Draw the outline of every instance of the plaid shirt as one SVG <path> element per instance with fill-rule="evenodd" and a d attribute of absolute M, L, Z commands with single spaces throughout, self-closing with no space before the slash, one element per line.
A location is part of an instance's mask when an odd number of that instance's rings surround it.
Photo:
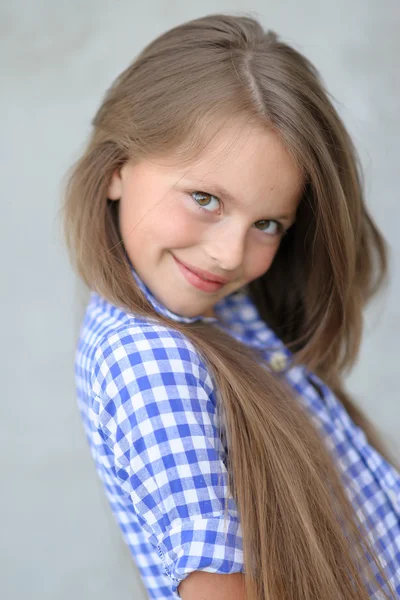
<path fill-rule="evenodd" d="M 215 385 L 213 379 L 192 343 L 174 329 L 119 309 L 92 291 L 82 325 L 76 353 L 75 372 L 79 407 L 91 452 L 113 513 L 138 569 L 150 599 L 178 599 L 177 585 L 192 571 L 199 570 L 223 574 L 243 571 L 242 532 L 234 500 L 227 494 L 226 447 L 221 436 Z M 215 324 L 245 344 L 262 349 L 267 367 L 281 374 L 296 392 L 325 441 L 343 475 L 349 497 L 366 527 L 387 573 L 400 597 L 400 474 L 369 445 L 363 432 L 352 421 L 341 403 L 324 383 L 304 366 L 292 365 L 292 354 L 260 317 L 244 288 L 221 300 L 215 307 L 216 317 L 186 318 L 172 313 L 159 303 L 132 268 L 132 275 L 157 312 L 181 322 L 192 322 L 198 319 Z M 227 523 L 224 529 L 224 508 L 227 512 Z M 371 599 L 380 597 L 371 590 Z"/>

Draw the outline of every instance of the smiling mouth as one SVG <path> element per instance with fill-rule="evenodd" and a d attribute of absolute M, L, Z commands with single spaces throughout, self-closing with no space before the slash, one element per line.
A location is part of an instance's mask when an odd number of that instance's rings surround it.
<path fill-rule="evenodd" d="M 173 255 L 172 255 L 175 261 L 181 272 L 184 276 L 187 282 L 196 288 L 204 292 L 212 293 L 217 291 L 221 289 L 225 284 L 221 282 L 210 280 L 203 277 L 182 263 Z"/>
<path fill-rule="evenodd" d="M 218 276 L 198 268 L 194 267 L 183 262 L 178 259 L 174 256 L 173 256 L 176 261 L 190 271 L 195 274 L 203 280 L 224 285 L 230 282 L 228 279 Z"/>

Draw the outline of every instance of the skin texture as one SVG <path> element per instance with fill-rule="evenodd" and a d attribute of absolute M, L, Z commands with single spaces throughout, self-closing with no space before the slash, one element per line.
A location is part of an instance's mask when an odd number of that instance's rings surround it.
<path fill-rule="evenodd" d="M 183 600 L 245 600 L 244 577 L 243 573 L 223 574 L 210 573 L 203 571 L 196 571 L 189 574 L 178 586 L 178 593 Z"/>
<path fill-rule="evenodd" d="M 274 219 L 288 213 L 288 218 L 279 220 L 284 229 L 288 229 L 294 222 L 301 195 L 302 179 L 293 161 L 274 131 L 257 129 L 249 125 L 222 128 L 201 156 L 189 165 L 180 166 L 174 158 L 128 162 L 113 173 L 108 192 L 109 199 L 120 201 L 119 216 L 121 234 L 126 251 L 138 274 L 157 299 L 174 313 L 187 317 L 200 315 L 213 316 L 213 306 L 223 298 L 257 278 L 268 270 L 278 249 L 282 237 L 279 224 Z M 230 280 L 217 291 L 205 292 L 191 285 L 181 272 L 173 257 L 185 263 Z M 225 188 L 233 199 L 214 191 L 215 185 Z"/>

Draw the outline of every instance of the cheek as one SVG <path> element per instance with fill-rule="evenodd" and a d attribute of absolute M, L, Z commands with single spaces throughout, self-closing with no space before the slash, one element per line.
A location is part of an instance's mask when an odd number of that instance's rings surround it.
<path fill-rule="evenodd" d="M 272 244 L 261 249 L 260 247 L 254 248 L 250 254 L 248 254 L 245 266 L 245 278 L 247 282 L 249 282 L 256 279 L 265 273 L 270 267 L 279 248 L 278 244 Z"/>
<path fill-rule="evenodd" d="M 160 204 L 154 218 L 154 227 L 159 240 L 162 240 L 163 245 L 166 247 L 176 248 L 190 246 L 200 243 L 201 239 L 201 225 L 196 217 L 187 208 L 179 198 L 167 198 L 163 204 Z"/>
<path fill-rule="evenodd" d="M 182 247 L 199 243 L 201 238 L 201 228 L 198 221 L 183 204 L 180 199 L 167 196 L 159 202 L 148 202 L 142 195 L 142 202 L 120 204 L 120 226 L 123 239 L 129 239 L 131 244 L 154 245 L 165 248 Z"/>

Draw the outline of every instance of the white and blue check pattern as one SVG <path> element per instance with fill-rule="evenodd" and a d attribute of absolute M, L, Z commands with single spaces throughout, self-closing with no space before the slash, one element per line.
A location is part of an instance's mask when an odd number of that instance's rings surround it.
<path fill-rule="evenodd" d="M 92 292 L 82 325 L 76 355 L 75 371 L 79 407 L 93 458 L 112 510 L 137 567 L 150 599 L 179 599 L 177 588 L 180 581 L 195 569 L 224 574 L 243 571 L 242 534 L 235 501 L 227 494 L 226 447 L 221 435 L 216 388 L 213 379 L 192 343 L 174 329 L 123 311 Z M 400 474 L 367 443 L 364 433 L 354 424 L 337 398 L 319 378 L 304 367 L 291 364 L 292 354 L 259 316 L 245 289 L 224 298 L 215 307 L 216 317 L 185 318 L 170 312 L 158 302 L 132 268 L 132 275 L 157 312 L 181 322 L 191 322 L 200 319 L 214 324 L 248 345 L 262 349 L 268 367 L 277 355 L 286 359 L 286 366 L 279 375 L 289 383 L 321 433 L 339 468 L 349 496 L 365 526 L 389 578 L 400 599 Z M 380 597 L 371 589 L 371 599 Z M 227 513 L 226 529 L 224 523 L 224 509 Z"/>

